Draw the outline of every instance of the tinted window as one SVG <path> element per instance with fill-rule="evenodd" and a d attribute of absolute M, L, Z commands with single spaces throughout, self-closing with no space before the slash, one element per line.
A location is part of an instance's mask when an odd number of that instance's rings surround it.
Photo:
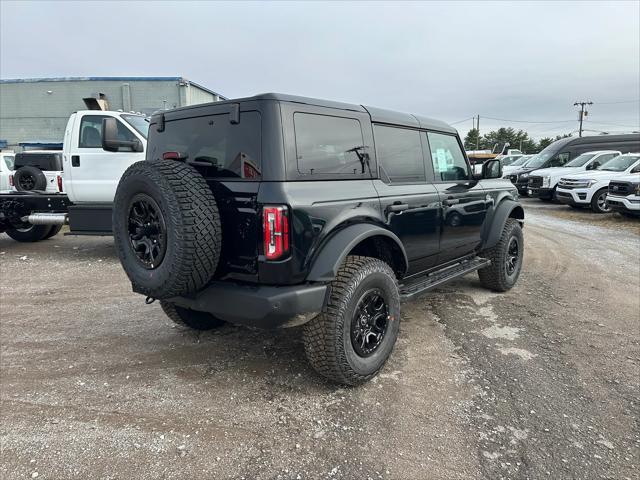
<path fill-rule="evenodd" d="M 102 130 L 102 119 L 111 117 L 101 115 L 88 115 L 81 118 L 79 146 L 81 148 L 102 148 L 101 138 Z M 116 119 L 118 138 L 120 140 L 132 141 L 136 140 L 135 135 L 120 121 Z M 119 151 L 132 151 L 131 147 L 120 147 Z"/>
<path fill-rule="evenodd" d="M 304 174 L 332 174 L 359 175 L 366 172 L 366 150 L 359 121 L 355 119 L 300 113 L 295 113 L 294 118 L 297 162 L 299 173 Z"/>
<path fill-rule="evenodd" d="M 468 167 L 464 156 L 456 137 L 452 135 L 428 132 L 429 145 L 432 159 L 435 177 L 436 181 L 446 181 L 465 180 L 469 178 Z"/>
<path fill-rule="evenodd" d="M 425 172 L 423 155 L 419 132 L 406 129 L 374 125 L 374 132 L 376 153 L 381 172 L 381 178 L 388 180 L 392 183 L 416 183 L 425 181 Z"/>
<path fill-rule="evenodd" d="M 557 167 L 562 166 L 568 162 L 570 154 L 568 152 L 564 152 L 559 154 L 549 162 L 548 167 Z"/>
<path fill-rule="evenodd" d="M 210 167 L 205 174 L 210 177 L 223 177 L 235 179 L 259 179 L 261 175 L 261 118 L 259 112 L 241 112 L 239 124 L 230 124 L 229 114 L 224 114 L 170 121 L 166 121 L 164 132 L 158 132 L 154 125 L 149 132 L 149 159 L 163 159 L 166 153 L 169 158 L 177 155 L 190 161 L 202 162 L 201 165 Z"/>

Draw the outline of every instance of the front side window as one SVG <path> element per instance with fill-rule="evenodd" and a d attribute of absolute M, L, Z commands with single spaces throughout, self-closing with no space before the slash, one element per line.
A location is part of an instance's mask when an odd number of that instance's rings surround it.
<path fill-rule="evenodd" d="M 156 128 L 151 128 L 149 132 L 149 150 L 146 158 L 153 160 L 178 157 L 190 161 L 198 162 L 203 168 L 207 168 L 206 177 L 252 180 L 259 180 L 261 176 L 261 117 L 258 111 L 242 111 L 240 117 L 240 122 L 236 124 L 230 123 L 229 113 L 167 121 L 163 132 L 158 132 Z"/>
<path fill-rule="evenodd" d="M 468 166 L 457 139 L 454 135 L 443 134 L 432 132 L 427 133 L 434 171 L 436 181 L 448 181 L 467 180 L 469 176 Z"/>
<path fill-rule="evenodd" d="M 419 131 L 378 125 L 374 125 L 375 148 L 382 179 L 391 183 L 422 183 L 426 181 L 423 154 Z"/>
<path fill-rule="evenodd" d="M 361 175 L 368 171 L 368 153 L 363 138 L 360 122 L 355 119 L 303 113 L 294 113 L 294 123 L 297 164 L 299 173 L 305 175 L 327 174 L 348 175 Z"/>
<path fill-rule="evenodd" d="M 79 146 L 81 148 L 102 148 L 102 142 L 101 138 L 102 134 L 102 120 L 110 117 L 102 115 L 86 115 L 81 119 Z M 118 138 L 119 140 L 132 141 L 136 140 L 135 135 L 120 121 L 116 119 Z M 120 147 L 119 151 L 132 151 L 131 147 Z"/>

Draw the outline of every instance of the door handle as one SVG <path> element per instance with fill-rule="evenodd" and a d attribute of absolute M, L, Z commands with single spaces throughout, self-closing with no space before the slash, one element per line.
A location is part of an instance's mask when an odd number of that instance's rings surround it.
<path fill-rule="evenodd" d="M 455 205 L 460 203 L 460 200 L 458 199 L 446 199 L 443 201 L 443 205 L 446 206 L 450 206 Z"/>
<path fill-rule="evenodd" d="M 388 212 L 399 213 L 409 209 L 409 205 L 408 204 L 400 203 L 395 203 L 393 204 L 388 206 L 387 209 Z"/>
<path fill-rule="evenodd" d="M 72 155 L 71 157 L 71 161 L 72 167 L 76 167 L 80 166 L 80 159 L 79 155 Z"/>

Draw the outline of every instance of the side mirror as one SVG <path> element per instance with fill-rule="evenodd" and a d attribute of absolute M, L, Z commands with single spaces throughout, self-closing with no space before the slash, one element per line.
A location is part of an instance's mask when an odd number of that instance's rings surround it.
<path fill-rule="evenodd" d="M 502 165 L 500 160 L 492 159 L 494 160 L 489 160 L 485 162 L 482 166 L 482 179 L 493 179 L 502 177 Z"/>
<path fill-rule="evenodd" d="M 127 140 L 121 140 L 118 135 L 118 127 L 116 118 L 109 117 L 102 120 L 102 134 L 101 138 L 102 148 L 107 151 L 114 152 L 118 152 L 122 148 L 129 148 L 133 152 L 143 152 L 143 146 L 139 139 L 134 139 L 133 141 Z"/>

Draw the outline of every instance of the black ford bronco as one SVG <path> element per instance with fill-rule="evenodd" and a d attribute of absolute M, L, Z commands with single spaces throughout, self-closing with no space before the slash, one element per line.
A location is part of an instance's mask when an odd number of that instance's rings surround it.
<path fill-rule="evenodd" d="M 481 283 L 494 291 L 506 291 L 516 283 L 523 261 L 522 209 L 514 185 L 501 178 L 500 161 L 485 162 L 481 175 L 473 175 L 456 131 L 442 121 L 363 106 L 276 94 L 264 95 L 154 113 L 150 123 L 147 160 L 133 165 L 124 173 L 117 190 L 113 212 L 113 225 L 117 252 L 135 292 L 160 300 L 163 310 L 175 322 L 203 331 L 228 322 L 266 328 L 303 325 L 304 346 L 310 363 L 322 375 L 342 384 L 360 384 L 377 374 L 393 350 L 401 319 L 401 301 L 469 272 L 478 271 Z M 118 138 L 106 138 L 110 130 L 103 127 L 103 142 L 114 144 Z"/>

